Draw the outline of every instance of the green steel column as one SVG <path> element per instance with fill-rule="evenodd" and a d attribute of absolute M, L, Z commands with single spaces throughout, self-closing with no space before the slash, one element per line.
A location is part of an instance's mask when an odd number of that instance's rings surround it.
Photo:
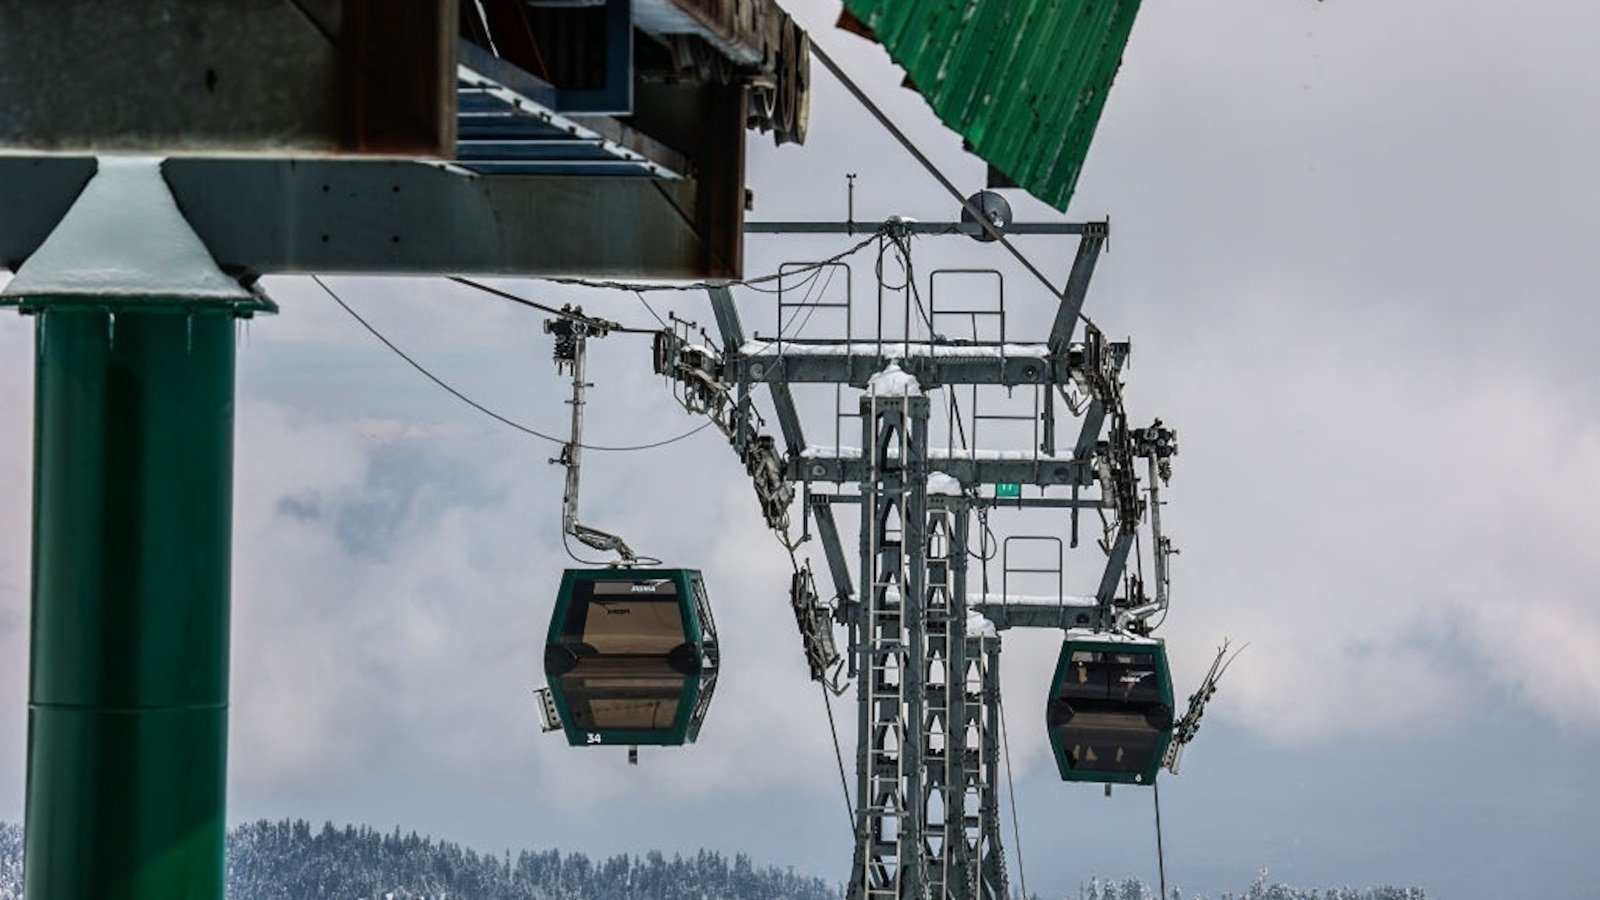
<path fill-rule="evenodd" d="M 36 314 L 35 476 L 31 655 L 25 870 L 27 900 L 143 898 L 218 900 L 222 899 L 229 628 L 232 448 L 236 310 L 228 305 L 144 301 L 132 303 L 81 301 L 41 306 Z"/>

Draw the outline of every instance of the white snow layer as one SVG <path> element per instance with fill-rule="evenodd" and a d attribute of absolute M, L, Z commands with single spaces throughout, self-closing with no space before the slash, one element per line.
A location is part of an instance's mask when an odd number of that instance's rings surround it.
<path fill-rule="evenodd" d="M 1075 459 L 1070 452 L 1062 454 L 1046 454 L 1028 450 L 952 449 L 941 447 L 933 447 L 928 449 L 928 459 L 935 460 L 1018 461 L 1047 463 L 1070 462 Z M 801 458 L 860 458 L 862 454 L 859 447 L 844 445 L 809 445 L 801 451 Z M 892 458 L 899 458 L 899 447 L 890 445 L 888 455 Z"/>
<path fill-rule="evenodd" d="M 1067 629 L 1066 634 L 1069 641 L 1095 642 L 1157 647 L 1163 644 L 1162 639 L 1117 632 L 1098 632 L 1087 629 Z"/>
<path fill-rule="evenodd" d="M 1014 593 L 975 593 L 969 595 L 969 603 L 986 605 L 1001 606 L 1012 604 L 1085 608 L 1092 608 L 1098 606 L 1098 599 L 1093 596 L 1062 594 L 1064 595 L 1035 595 Z"/>
<path fill-rule="evenodd" d="M 798 343 L 789 341 L 752 340 L 742 345 L 739 352 L 746 357 L 765 356 L 855 356 L 876 357 L 888 351 L 901 356 L 978 359 L 1034 358 L 1041 359 L 1049 356 L 1049 347 L 1043 344 L 1021 344 L 1015 343 L 974 345 L 929 343 L 924 341 L 903 342 L 899 341 L 870 342 Z"/>
<path fill-rule="evenodd" d="M 966 636 L 971 637 L 998 637 L 995 624 L 990 620 L 974 610 L 968 608 L 966 622 Z"/>
<path fill-rule="evenodd" d="M 252 295 L 218 268 L 208 251 L 178 209 L 160 171 L 160 157 L 103 157 L 80 196 L 37 251 L 25 261 L 3 293 L 8 296 L 106 296 L 246 300 Z"/>
<path fill-rule="evenodd" d="M 922 396 L 920 385 L 915 376 L 903 371 L 896 360 L 891 360 L 884 369 L 869 378 L 866 388 L 866 395 L 876 397 L 901 397 Z"/>
<path fill-rule="evenodd" d="M 964 492 L 961 483 L 955 478 L 943 472 L 935 471 L 929 474 L 927 484 L 927 493 L 931 495 L 956 496 L 962 496 Z"/>

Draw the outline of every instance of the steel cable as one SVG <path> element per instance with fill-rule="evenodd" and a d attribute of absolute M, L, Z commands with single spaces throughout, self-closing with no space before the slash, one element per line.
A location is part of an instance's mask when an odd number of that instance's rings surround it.
<path fill-rule="evenodd" d="M 346 312 L 390 350 L 419 373 L 457 399 L 479 412 L 523 433 L 563 446 L 569 441 L 535 429 L 495 411 L 475 400 L 437 376 L 396 345 L 359 314 L 318 276 L 312 274 L 311 279 Z M 654 449 L 686 439 L 710 427 L 715 422 L 709 421 L 690 430 L 668 438 L 643 444 L 614 446 L 587 444 L 577 445 L 582 449 L 600 452 L 628 452 Z"/>
<path fill-rule="evenodd" d="M 813 41 L 810 51 L 847 90 L 923 168 L 937 180 L 990 237 L 997 241 L 1056 298 L 1065 300 L 1065 291 L 1058 289 L 1040 269 L 1007 238 L 972 201 L 965 196 L 882 110 L 820 46 Z M 1092 326 L 1093 321 L 1079 309 L 1078 317 Z"/>

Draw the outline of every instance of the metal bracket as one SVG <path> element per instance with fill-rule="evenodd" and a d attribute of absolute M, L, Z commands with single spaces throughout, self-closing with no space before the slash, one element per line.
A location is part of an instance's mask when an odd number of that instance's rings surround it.
<path fill-rule="evenodd" d="M 562 731 L 563 727 L 558 710 L 554 702 L 552 694 L 548 687 L 540 687 L 533 690 L 540 714 L 542 733 Z"/>

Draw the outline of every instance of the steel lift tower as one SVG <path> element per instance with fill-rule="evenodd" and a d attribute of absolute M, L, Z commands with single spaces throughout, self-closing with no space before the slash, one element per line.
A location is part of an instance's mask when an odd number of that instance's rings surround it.
<path fill-rule="evenodd" d="M 1128 345 L 1109 342 L 1091 323 L 1074 339 L 1092 272 L 1108 237 L 1107 223 L 1012 226 L 1017 233 L 1078 235 L 1078 252 L 1045 341 L 1018 344 L 1005 333 L 1005 300 L 981 310 L 972 297 L 933 296 L 931 275 L 926 306 L 908 269 L 912 235 L 983 234 L 976 222 L 910 223 L 892 220 L 878 228 L 879 249 L 898 249 L 907 260 L 907 283 L 888 289 L 879 281 L 877 325 L 864 335 L 853 333 L 851 301 L 795 300 L 779 280 L 777 336 L 747 339 L 731 294 L 725 287 L 709 291 L 724 350 L 712 360 L 681 337 L 656 354 L 658 371 L 701 392 L 700 412 L 707 384 L 728 393 L 734 425 L 724 427 L 737 449 L 764 440 L 753 425 L 752 390 L 767 384 L 785 449 L 786 475 L 803 496 L 803 541 L 818 538 L 835 587 L 834 618 L 850 635 L 846 659 L 858 701 L 853 858 L 848 900 L 1001 900 L 1010 896 L 1000 830 L 998 782 L 1002 734 L 998 630 L 1019 627 L 1145 635 L 1149 618 L 1165 609 L 1168 539 L 1161 535 L 1154 478 L 1169 476 L 1176 434 L 1160 425 L 1131 430 L 1122 402 L 1121 375 Z M 978 591 L 969 576 L 975 522 L 987 534 L 987 515 L 998 509 L 1057 509 L 1068 515 L 1071 547 L 1079 546 L 1079 512 L 1092 510 L 1105 525 L 1096 595 L 1077 598 L 1058 593 L 1042 600 L 988 593 L 987 572 Z M 835 388 L 835 423 L 852 418 L 859 422 L 860 447 L 807 445 L 794 393 L 801 384 Z M 956 433 L 976 435 L 979 422 L 1003 418 L 1026 420 L 1033 430 L 1032 447 L 1006 448 L 955 447 Z M 805 570 L 793 598 L 815 678 L 830 660 L 831 636 L 805 623 L 820 605 Z M 1034 411 L 1026 416 L 981 413 L 978 387 L 1033 392 Z M 794 323 L 829 307 L 846 317 L 844 336 L 793 338 Z M 749 223 L 749 233 L 870 232 L 874 226 L 850 223 Z M 1146 597 L 1143 580 L 1128 573 L 1139 530 L 1150 530 L 1157 596 Z M 844 550 L 834 506 L 859 505 L 859 550 L 853 574 Z M 984 318 L 999 327 L 992 339 L 952 338 L 953 325 Z M 1074 436 L 1058 441 L 1058 402 L 1079 419 Z M 933 422 L 943 417 L 946 447 L 935 446 Z M 1135 464 L 1147 459 L 1152 483 L 1143 487 Z M 848 388 L 863 389 L 853 410 L 841 399 Z M 885 319 L 905 323 L 901 333 L 885 333 Z M 1002 574 L 1041 572 L 1004 563 Z M 965 412 L 957 404 L 957 391 L 973 397 Z M 1034 538 L 1062 547 L 1058 536 Z"/>

